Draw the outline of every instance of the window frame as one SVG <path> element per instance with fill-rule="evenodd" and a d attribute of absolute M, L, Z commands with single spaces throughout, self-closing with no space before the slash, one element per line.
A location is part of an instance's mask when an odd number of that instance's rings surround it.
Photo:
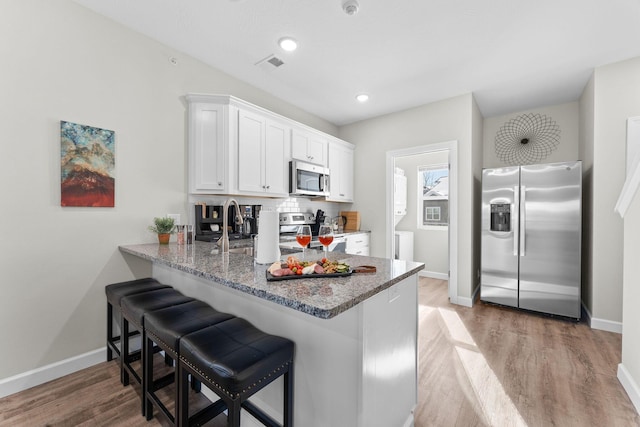
<path fill-rule="evenodd" d="M 448 229 L 450 217 L 448 212 L 449 200 L 449 186 L 447 181 L 447 195 L 436 198 L 426 197 L 424 195 L 424 176 L 425 172 L 446 171 L 446 174 L 440 174 L 439 179 L 446 176 L 448 181 L 450 171 L 449 164 L 445 163 L 424 165 L 418 167 L 417 180 L 417 197 L 418 201 L 417 218 L 417 228 L 424 230 L 440 230 L 444 231 Z M 425 201 L 430 199 L 437 200 L 446 200 L 446 223 L 437 224 L 427 218 L 427 209 L 430 207 L 439 209 L 439 217 L 442 218 L 442 206 L 425 206 Z M 425 224 L 425 220 L 433 223 Z"/>

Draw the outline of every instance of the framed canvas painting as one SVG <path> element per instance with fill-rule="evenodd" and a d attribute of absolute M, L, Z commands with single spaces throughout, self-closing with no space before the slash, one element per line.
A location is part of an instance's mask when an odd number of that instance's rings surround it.
<path fill-rule="evenodd" d="M 61 141 L 61 206 L 102 207 L 114 207 L 115 181 L 114 175 L 115 159 L 114 131 L 69 122 L 60 121 Z"/>

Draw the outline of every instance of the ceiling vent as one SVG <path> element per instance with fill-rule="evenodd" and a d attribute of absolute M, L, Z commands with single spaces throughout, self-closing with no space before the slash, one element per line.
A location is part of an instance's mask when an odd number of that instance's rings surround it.
<path fill-rule="evenodd" d="M 273 54 L 272 54 L 254 64 L 266 71 L 269 71 L 279 67 L 283 65 L 285 63 L 284 62 Z"/>

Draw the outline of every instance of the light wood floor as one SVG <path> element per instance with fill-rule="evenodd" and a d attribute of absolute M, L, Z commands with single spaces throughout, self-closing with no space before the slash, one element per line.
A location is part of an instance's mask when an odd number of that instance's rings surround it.
<path fill-rule="evenodd" d="M 584 325 L 479 303 L 471 309 L 448 304 L 446 281 L 420 278 L 419 371 L 419 401 L 415 416 L 415 427 L 446 426 L 561 426 L 609 426 L 613 427 L 640 426 L 640 419 L 616 377 L 617 366 L 620 361 L 621 335 L 591 329 Z M 0 426 L 164 426 L 158 417 L 148 423 L 140 414 L 139 387 L 121 387 L 117 362 L 106 362 L 37 387 L 0 399 Z M 194 407 L 205 404 L 200 396 L 194 395 L 191 400 Z M 223 418 L 219 417 L 207 425 L 211 427 L 224 426 Z M 166 391 L 165 400 L 169 403 L 171 390 Z"/>
<path fill-rule="evenodd" d="M 621 335 L 590 329 L 587 325 L 490 305 L 479 302 L 472 309 L 448 304 L 446 281 L 421 278 L 419 286 L 419 401 L 416 413 L 416 427 L 437 426 L 583 426 L 640 426 L 640 419 L 616 376 L 617 366 L 621 359 Z"/>

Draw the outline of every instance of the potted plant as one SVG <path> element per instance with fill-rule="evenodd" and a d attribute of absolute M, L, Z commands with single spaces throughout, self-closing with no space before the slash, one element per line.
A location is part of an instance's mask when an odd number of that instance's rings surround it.
<path fill-rule="evenodd" d="M 154 217 L 154 225 L 148 227 L 151 232 L 157 233 L 159 242 L 161 244 L 169 244 L 170 235 L 174 232 L 175 228 L 174 219 L 169 217 Z"/>

